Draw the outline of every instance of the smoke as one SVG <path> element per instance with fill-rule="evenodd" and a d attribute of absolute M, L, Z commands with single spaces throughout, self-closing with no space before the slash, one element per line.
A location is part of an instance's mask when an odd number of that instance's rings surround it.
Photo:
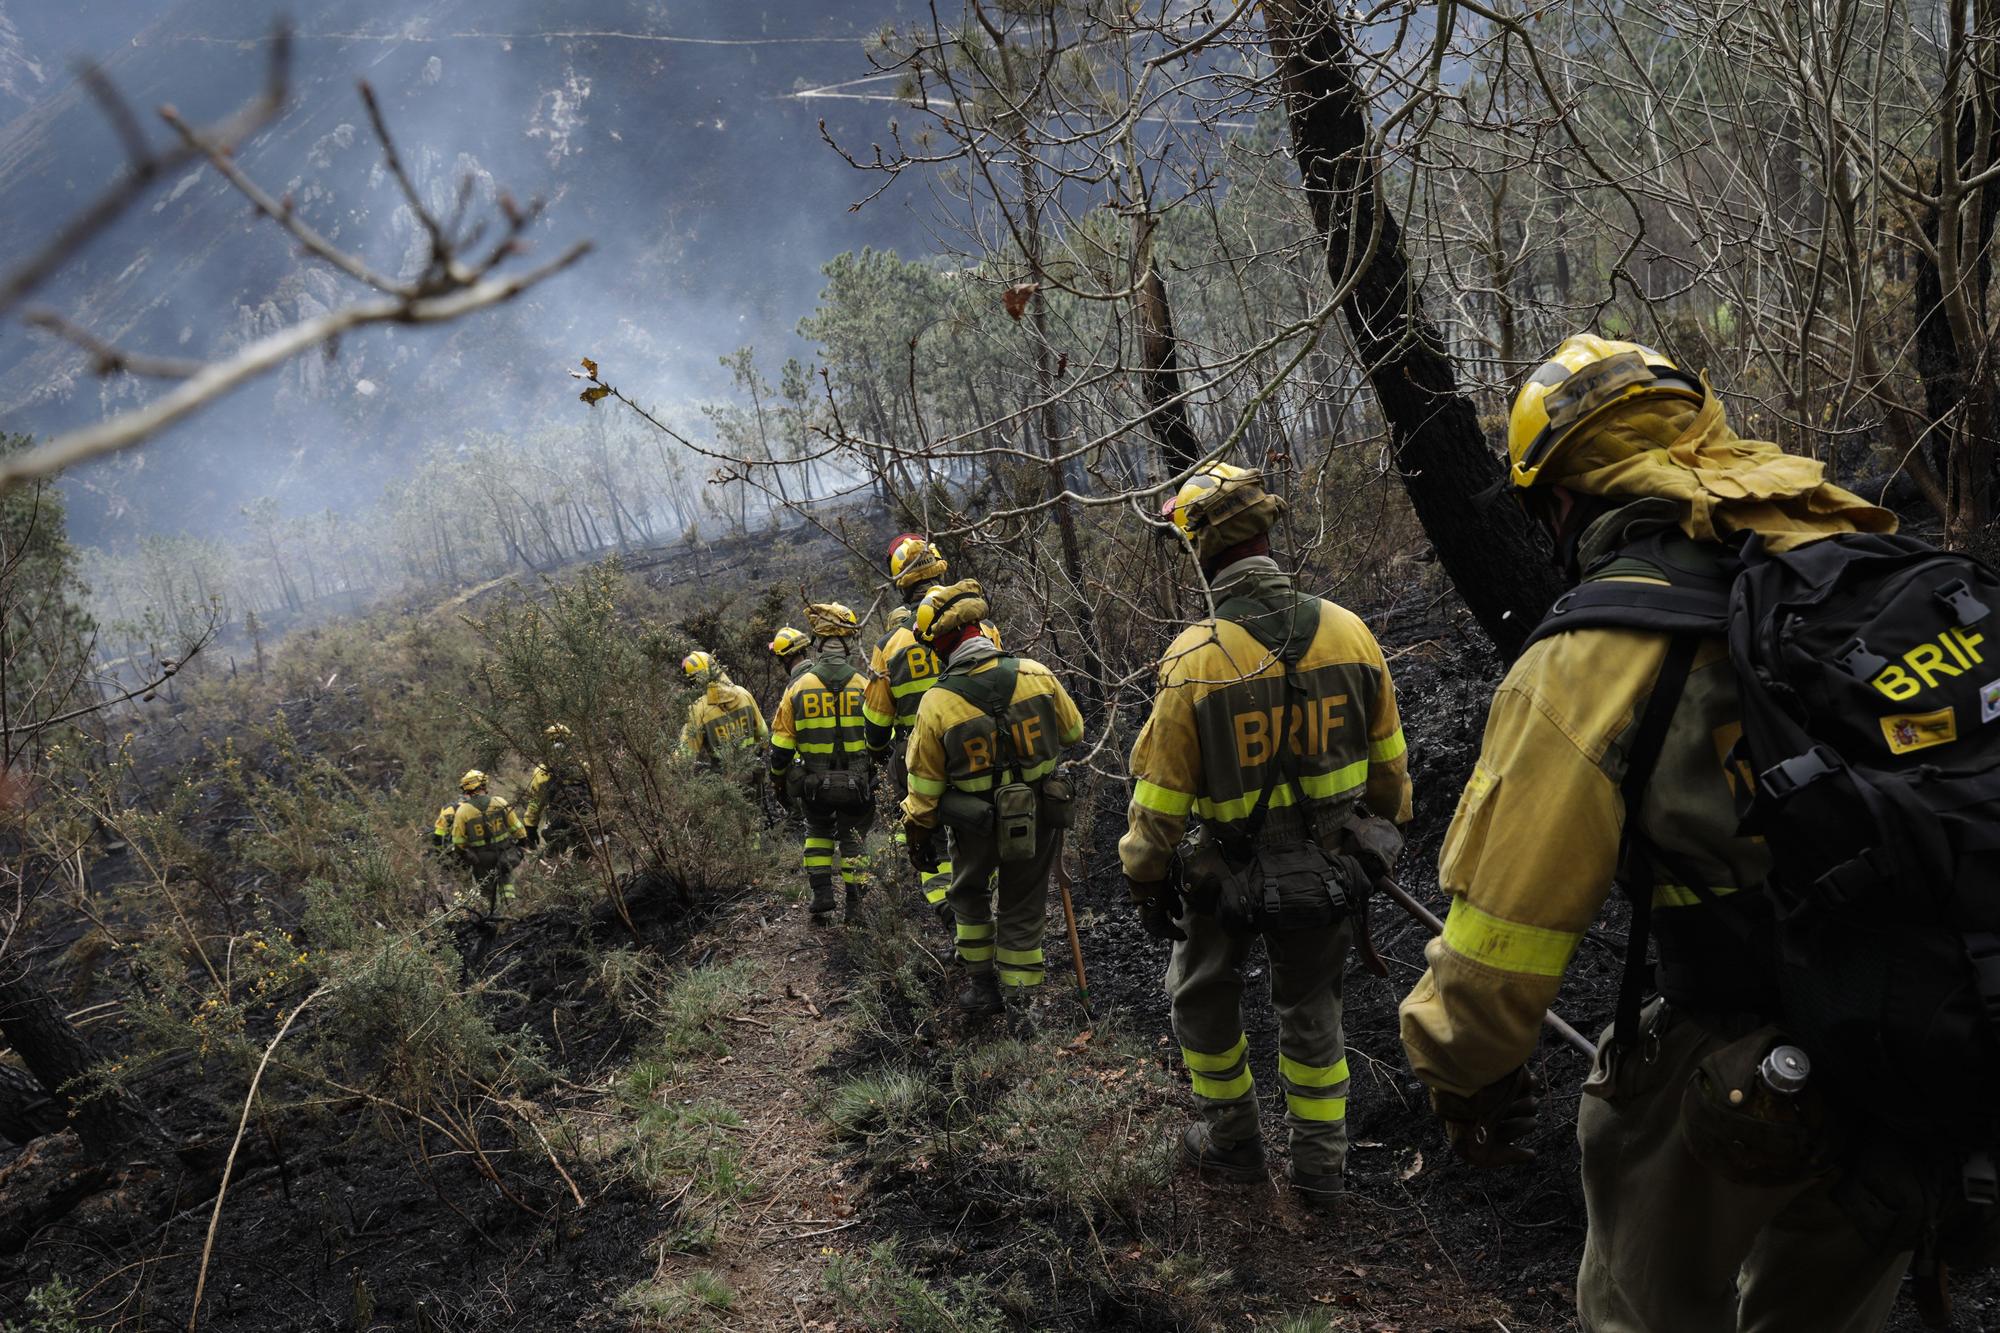
<path fill-rule="evenodd" d="M 385 270 L 407 274 L 421 261 L 426 240 L 386 172 L 353 87 L 358 76 L 374 84 L 420 191 L 447 214 L 468 180 L 475 215 L 505 191 L 548 204 L 532 240 L 541 255 L 588 236 L 599 250 L 586 264 L 505 308 L 441 330 L 388 330 L 347 340 L 334 358 L 306 358 L 133 455 L 83 470 L 67 480 L 78 537 L 118 543 L 142 533 L 229 534 L 241 507 L 267 494 L 293 514 L 376 501 L 426 445 L 471 434 L 582 426 L 567 369 L 589 354 L 627 391 L 692 423 L 692 403 L 729 392 L 719 356 L 750 343 L 769 367 L 802 350 L 792 330 L 816 299 L 824 260 L 865 244 L 925 250 L 928 241 L 910 201 L 893 193 L 857 213 L 848 207 L 880 182 L 854 172 L 820 141 L 819 116 L 847 143 L 881 139 L 882 104 L 792 99 L 792 91 L 868 73 L 862 39 L 901 16 L 897 0 L 859 8 L 783 0 L 756 8 L 721 0 L 669 7 L 635 0 L 577 0 L 557 8 L 535 0 L 325 0 L 296 6 L 295 106 L 239 156 L 247 169 L 331 238 Z M 98 333 L 139 350 L 205 357 L 360 294 L 354 283 L 296 257 L 285 239 L 210 172 L 171 181 L 40 296 Z M 140 108 L 171 100 L 197 120 L 221 116 L 258 86 L 267 52 L 264 7 L 217 0 L 139 6 L 81 0 L 60 26 L 9 8 L 23 59 L 57 71 L 75 54 L 95 55 Z M 122 167 L 122 150 L 98 111 L 74 84 L 43 89 L 0 130 L 0 183 L 15 216 L 52 223 L 84 202 Z M 0 341 L 0 429 L 46 435 L 144 400 L 157 386 L 90 377 L 75 352 L 16 332 Z M 14 260 L 41 236 L 33 226 L 0 238 L 0 263 Z"/>

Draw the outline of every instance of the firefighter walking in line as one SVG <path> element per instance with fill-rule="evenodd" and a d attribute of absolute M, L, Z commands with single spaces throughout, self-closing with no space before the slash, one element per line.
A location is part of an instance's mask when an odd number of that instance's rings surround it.
<path fill-rule="evenodd" d="M 1411 789 L 1394 689 L 1379 646 L 1359 618 L 1333 603 L 1299 592 L 1270 555 L 1268 532 L 1285 507 L 1253 471 L 1218 462 L 1189 478 L 1170 504 L 1171 520 L 1193 544 L 1219 613 L 1182 631 L 1159 664 L 1159 694 L 1130 757 L 1134 788 L 1119 856 L 1147 933 L 1174 942 L 1166 979 L 1175 1030 L 1201 1115 L 1182 1135 L 1183 1157 L 1207 1176 L 1245 1184 L 1265 1179 L 1265 1155 L 1241 1006 L 1244 962 L 1255 934 L 1266 938 L 1291 1152 L 1288 1176 L 1304 1203 L 1323 1212 L 1338 1207 L 1347 1143 L 1345 1116 L 1349 1077 L 1342 1030 L 1341 970 L 1373 874 L 1385 872 L 1401 841 L 1394 828 L 1411 817 Z M 1201 819 L 1199 838 L 1183 864 L 1175 852 L 1190 813 Z"/>
<path fill-rule="evenodd" d="M 811 890 L 810 917 L 813 925 L 828 925 L 836 908 L 832 877 L 837 853 L 846 914 L 851 920 L 858 906 L 867 865 L 863 840 L 873 815 L 873 766 L 863 722 L 863 675 L 850 658 L 852 640 L 860 627 L 853 611 L 841 603 L 816 603 L 807 609 L 814 657 L 808 668 L 795 675 L 771 721 L 769 772 L 774 793 L 782 807 L 802 809 L 805 823 L 803 863 Z"/>
<path fill-rule="evenodd" d="M 968 973 L 956 1004 L 970 1013 L 991 1013 L 1010 1006 L 1020 1027 L 1032 1021 L 1032 1000 L 1045 975 L 1043 945 L 1049 874 L 1071 816 L 1072 792 L 1057 767 L 1062 751 L 1082 739 L 1083 721 L 1070 696 L 1049 669 L 1027 658 L 1003 655 L 987 635 L 987 603 L 977 582 L 969 579 L 927 593 L 914 616 L 913 629 L 944 667 L 920 699 L 906 754 L 908 794 L 902 805 L 908 854 L 919 873 L 935 873 L 943 855 L 944 825 L 952 834 L 954 861 L 948 899 L 954 918 L 958 957 Z"/>
<path fill-rule="evenodd" d="M 514 898 L 513 872 L 522 859 L 522 846 L 527 836 L 525 826 L 507 801 L 489 792 L 487 775 L 476 769 L 467 771 L 459 781 L 463 797 L 454 811 L 451 835 L 452 847 L 486 896 L 488 915 L 496 913 L 500 903 Z"/>
<path fill-rule="evenodd" d="M 920 639 L 907 617 L 877 644 L 870 663 L 870 675 L 864 707 L 869 743 L 879 761 L 886 761 L 890 785 L 899 801 L 905 792 L 905 752 L 922 696 L 938 678 L 943 666 L 929 645 Z M 890 577 L 907 601 L 902 610 L 912 615 L 925 596 L 948 576 L 948 565 L 936 546 L 920 536 L 904 533 L 891 544 L 888 565 Z M 941 840 L 936 870 L 918 872 L 919 886 L 927 903 L 945 926 L 952 925 L 952 913 L 947 899 L 954 868 L 948 848 Z M 981 631 L 998 647 L 998 632 L 986 624 Z M 906 830 L 899 820 L 894 840 L 904 845 Z"/>
<path fill-rule="evenodd" d="M 748 690 L 732 682 L 720 664 L 708 652 L 698 650 L 687 655 L 681 663 L 685 678 L 692 684 L 703 688 L 703 694 L 690 704 L 681 738 L 681 749 L 702 759 L 720 763 L 724 756 L 760 746 L 770 735 L 760 708 Z"/>
<path fill-rule="evenodd" d="M 1401 1005 L 1402 1042 L 1458 1154 L 1480 1167 L 1528 1161 L 1536 1088 L 1527 1070 L 1541 1014 L 1619 873 L 1621 830 L 1651 846 L 1631 887 L 1647 894 L 1664 998 L 1639 1010 L 1630 1044 L 1607 1032 L 1577 1116 L 1588 1230 L 1576 1291 L 1582 1325 L 1596 1333 L 1666 1333 L 1670 1330 L 1873 1331 L 1885 1322 L 1909 1256 L 1868 1241 L 1842 1211 L 1837 1172 L 1807 1172 L 1789 1183 L 1738 1183 L 1692 1146 L 1688 1115 L 1698 1071 L 1765 1024 L 1769 974 L 1754 944 L 1766 927 L 1770 857 L 1763 839 L 1740 836 L 1732 739 L 1742 732 L 1738 680 L 1720 636 L 1581 627 L 1538 638 L 1514 663 L 1492 702 L 1481 752 L 1443 847 L 1439 881 L 1452 900 L 1443 935 L 1427 946 L 1429 969 Z M 1515 492 L 1552 540 L 1570 579 L 1665 581 L 1667 571 L 1715 569 L 1725 537 L 1750 532 L 1781 552 L 1835 533 L 1887 531 L 1894 518 L 1824 480 L 1821 465 L 1736 436 L 1707 383 L 1641 346 L 1580 335 L 1565 342 L 1518 393 L 1508 427 Z M 1629 810 L 1621 787 L 1634 750 L 1656 755 L 1637 808 Z M 1680 680 L 1677 703 L 1654 724 L 1644 720 L 1651 696 L 1674 697 L 1669 671 Z M 1778 1124 L 1768 1133 L 1794 1140 L 1802 1126 Z"/>
<path fill-rule="evenodd" d="M 596 807 L 587 764 L 575 753 L 573 732 L 563 723 L 551 723 L 542 732 L 547 757 L 536 765 L 532 773 L 522 818 L 530 848 L 545 844 L 554 852 L 574 844 L 581 855 L 590 849 L 586 831 Z"/>
<path fill-rule="evenodd" d="M 810 636 L 795 627 L 785 626 L 776 630 L 767 648 L 778 661 L 785 673 L 785 681 L 788 686 L 812 661 Z"/>

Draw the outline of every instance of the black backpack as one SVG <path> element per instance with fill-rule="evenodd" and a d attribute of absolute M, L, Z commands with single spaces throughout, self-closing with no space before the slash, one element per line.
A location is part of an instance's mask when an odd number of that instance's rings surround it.
<path fill-rule="evenodd" d="M 1728 764 L 1753 779 L 1738 832 L 1765 839 L 1772 858 L 1767 937 L 1759 934 L 1777 1012 L 1766 1015 L 1811 1056 L 1814 1079 L 1855 1114 L 1963 1159 L 1966 1198 L 1991 1203 L 1997 1188 L 1990 1149 L 2000 1141 L 2000 724 L 2000 576 L 1980 561 L 1903 536 L 1843 533 L 1780 554 L 1751 535 L 1733 553 L 1670 534 L 1630 545 L 1559 600 L 1533 638 L 1585 627 L 1647 628 L 1675 636 L 1628 753 L 1627 811 L 1637 810 L 1701 638 L 1725 634 L 1741 697 L 1743 735 Z M 1616 1032 L 1636 1034 L 1651 904 L 1650 849 L 1628 814 L 1619 878 L 1632 900 L 1633 922 Z M 1696 883 L 1691 888 L 1710 910 L 1719 900 Z M 1620 580 L 1643 570 L 1667 584 Z"/>

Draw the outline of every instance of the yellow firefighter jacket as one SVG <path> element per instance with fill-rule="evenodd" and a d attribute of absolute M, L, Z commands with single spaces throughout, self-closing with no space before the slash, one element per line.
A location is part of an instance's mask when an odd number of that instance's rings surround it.
<path fill-rule="evenodd" d="M 1055 769 L 1063 750 L 1081 740 L 1085 726 L 1076 705 L 1049 668 L 1028 658 L 1005 659 L 989 639 L 976 638 L 956 650 L 949 670 L 977 680 L 1004 659 L 1018 662 L 1017 677 L 1005 718 L 1010 741 L 997 744 L 994 718 L 951 689 L 929 689 L 921 697 L 907 749 L 907 794 L 901 806 L 908 826 L 927 829 L 936 826 L 938 801 L 949 788 L 976 794 L 992 791 L 997 768 L 1022 782 L 1038 782 Z"/>
<path fill-rule="evenodd" d="M 919 641 L 910 626 L 901 627 L 883 640 L 874 651 L 864 703 L 867 737 L 872 748 L 879 754 L 887 750 L 894 736 L 906 736 L 915 725 L 920 700 L 941 673 L 942 667 L 929 647 Z M 1002 646 L 998 630 L 989 622 L 982 623 L 980 633 L 996 648 Z"/>
<path fill-rule="evenodd" d="M 869 757 L 863 714 L 864 677 L 845 657 L 829 654 L 792 679 L 772 719 L 770 731 L 770 771 L 782 777 L 796 759 L 807 773 L 866 767 Z"/>
<path fill-rule="evenodd" d="M 578 764 L 573 770 L 560 776 L 545 764 L 538 764 L 531 776 L 527 801 L 522 812 L 522 819 L 525 827 L 532 829 L 540 826 L 553 798 L 563 789 L 574 789 L 587 802 L 591 800 L 589 771 L 587 765 Z"/>
<path fill-rule="evenodd" d="M 713 757 L 744 748 L 757 746 L 768 738 L 769 732 L 760 709 L 748 690 L 731 682 L 717 679 L 708 685 L 703 696 L 690 704 L 681 739 L 681 749 L 702 757 Z"/>
<path fill-rule="evenodd" d="M 440 809 L 432 830 L 432 846 L 441 848 L 450 844 L 452 835 L 455 817 L 459 801 L 446 802 Z"/>
<path fill-rule="evenodd" d="M 453 815 L 452 840 L 454 848 L 475 849 L 500 846 L 525 839 L 526 831 L 518 815 L 504 799 L 490 794 L 476 794 L 465 797 L 458 805 Z"/>
<path fill-rule="evenodd" d="M 1425 949 L 1429 970 L 1400 1006 L 1402 1038 L 1415 1073 L 1433 1089 L 1466 1096 L 1508 1074 L 1530 1055 L 1563 973 L 1613 886 L 1625 812 L 1621 792 L 1626 752 L 1665 657 L 1670 637 L 1649 631 L 1591 628 L 1554 635 L 1533 645 L 1514 663 L 1491 704 L 1480 755 L 1442 847 L 1439 885 L 1452 897 L 1444 933 Z M 1745 910 L 1769 872 L 1769 859 L 1760 840 L 1737 837 L 1736 773 L 1725 762 L 1742 731 L 1736 683 L 1724 641 L 1717 637 L 1700 646 L 1637 817 L 1654 849 L 1653 925 L 1667 973 L 1679 938 L 1717 954 L 1742 947 L 1710 922 L 1713 913 L 1674 872 L 1690 877 L 1730 911 Z M 1674 525 L 1677 506 L 1662 498 L 1631 503 L 1597 521 L 1583 541 L 1586 566 L 1647 532 Z M 1644 578 L 1639 568 L 1618 576 Z"/>
<path fill-rule="evenodd" d="M 1412 800 L 1405 745 L 1392 682 L 1377 641 L 1357 616 L 1332 602 L 1318 600 L 1318 629 L 1292 669 L 1240 624 L 1228 619 L 1199 621 L 1177 636 L 1159 666 L 1159 688 L 1153 709 L 1132 750 L 1133 795 L 1128 808 L 1128 831 L 1118 844 L 1124 873 L 1136 883 L 1165 879 L 1171 856 L 1191 812 L 1211 825 L 1230 826 L 1246 821 L 1263 793 L 1288 728 L 1299 781 L 1277 777 L 1267 804 L 1272 811 L 1365 800 L 1371 813 L 1402 823 L 1410 818 Z M 1290 594 L 1291 582 L 1268 557 L 1251 557 L 1222 571 L 1212 589 L 1218 603 L 1235 595 Z M 1303 687 L 1305 702 L 1287 705 L 1291 690 Z"/>

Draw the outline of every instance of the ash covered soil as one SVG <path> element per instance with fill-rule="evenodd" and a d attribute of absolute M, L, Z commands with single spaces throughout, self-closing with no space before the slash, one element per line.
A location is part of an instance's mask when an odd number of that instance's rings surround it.
<path fill-rule="evenodd" d="M 1395 1005 L 1421 971 L 1424 930 L 1378 900 L 1373 929 L 1389 978 L 1348 970 L 1346 1027 L 1354 1079 L 1347 1211 L 1329 1224 L 1302 1212 L 1282 1190 L 1209 1188 L 1180 1175 L 1138 1218 L 1053 1216 L 1004 1162 L 981 1176 L 944 1181 L 847 1150 L 832 1181 L 859 1209 L 851 1227 L 824 1244 L 846 1256 L 892 1240 L 934 1282 L 1015 1282 L 1034 1298 L 1004 1326 L 1046 1330 L 1279 1328 L 1286 1317 L 1322 1310 L 1339 1330 L 1573 1329 L 1573 1282 L 1584 1233 L 1573 1122 L 1584 1059 L 1547 1035 L 1536 1058 L 1548 1087 L 1531 1167 L 1476 1173 L 1452 1159 L 1396 1041 Z M 251 1126 L 210 1268 L 202 1328 L 228 1333 L 281 1329 L 542 1330 L 637 1327 L 613 1301 L 662 1262 L 653 1241 L 672 1220 L 672 1208 L 615 1179 L 584 1180 L 585 1208 L 545 1172 L 532 1195 L 512 1202 L 463 1155 L 415 1164 L 355 1098 L 308 1118 Z M 85 1291 L 85 1328 L 184 1328 L 212 1198 L 175 1172 L 90 1175 L 67 1134 L 0 1152 L 0 1318 L 22 1319 L 26 1290 L 58 1273 Z M 543 1036 L 562 1078 L 549 1107 L 587 1107 L 647 1034 L 620 1020 L 587 979 L 586 957 L 625 931 L 604 917 L 548 912 L 521 922 L 478 962 L 504 1026 L 528 1026 Z M 1402 882 L 1441 914 L 1434 863 L 1477 744 L 1500 663 L 1461 635 L 1390 640 L 1418 798 Z M 1089 833 L 1076 889 L 1097 1017 L 1148 1043 L 1171 1094 L 1133 1097 L 1134 1134 L 1167 1138 L 1191 1113 L 1161 991 L 1166 949 L 1142 934 L 1127 905 L 1114 854 L 1123 812 L 1109 808 Z M 758 908 L 705 917 L 665 890 L 633 899 L 644 946 L 677 966 L 702 967 L 720 937 L 724 954 L 754 936 Z M 241 1082 L 210 1084 L 185 1065 L 149 1074 L 138 1090 L 176 1132 L 225 1147 L 241 1102 Z M 1559 1002 L 1565 1018 L 1594 1037 L 1612 1011 L 1625 937 L 1615 902 L 1579 952 Z M 809 1077 L 822 1090 L 872 1064 L 943 1062 L 988 1038 L 978 1031 L 930 1031 L 915 1012 L 902 1016 L 923 1039 L 899 1046 L 860 1033 Z M 1267 976 L 1253 954 L 1244 1010 L 1271 1143 L 1283 1137 Z M 1052 897 L 1049 968 L 1054 996 L 1041 1041 L 1065 1044 L 1089 1025 L 1066 988 L 1070 958 Z M 787 1252 L 801 1295 L 772 1294 L 815 1331 L 918 1326 L 852 1319 L 817 1298 L 813 1262 Z M 1985 1329 L 2000 1321 L 2000 1288 L 1989 1279 L 1958 1280 L 1958 1329 Z M 778 1272 L 755 1234 L 724 1242 L 706 1261 L 735 1273 Z M 838 933 L 824 937 L 830 974 L 853 983 L 852 944 Z M 779 1327 L 758 1306 L 712 1319 L 714 1327 Z M 793 1092 L 805 1071 L 775 1059 L 767 1075 Z M 807 1095 L 799 1135 L 824 1136 Z M 1921 1327 L 1906 1300 L 1890 1325 L 1899 1332 Z M 1155 1255 L 1161 1247 L 1183 1257 L 1170 1279 Z M 1184 1289 L 1203 1273 L 1214 1282 L 1192 1300 Z M 948 982 L 936 980 L 930 998 L 942 1007 Z"/>

